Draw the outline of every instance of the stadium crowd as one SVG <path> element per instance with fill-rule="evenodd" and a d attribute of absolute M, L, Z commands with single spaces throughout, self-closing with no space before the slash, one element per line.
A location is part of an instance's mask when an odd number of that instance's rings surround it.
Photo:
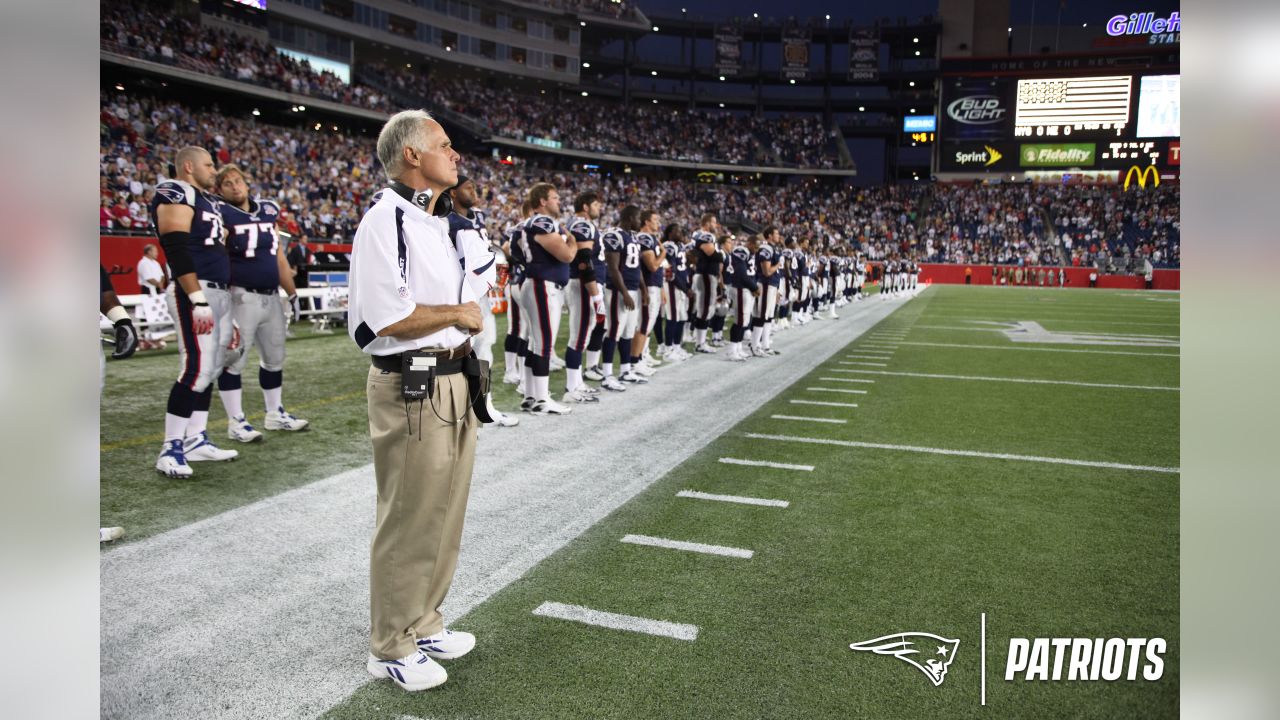
<path fill-rule="evenodd" d="M 785 236 L 809 240 L 822 248 L 848 242 L 876 262 L 896 254 L 922 262 L 1092 266 L 1124 272 L 1139 269 L 1147 258 L 1157 267 L 1178 267 L 1179 192 L 1173 187 L 1122 192 L 1115 186 L 1073 185 L 907 185 L 833 189 L 807 180 L 767 189 L 769 202 L 760 202 L 760 188 L 623 174 L 604 177 L 501 162 L 493 157 L 464 157 L 463 167 L 477 181 L 488 216 L 499 228 L 518 218 L 521 193 L 534 182 L 549 181 L 564 189 L 598 188 L 610 208 L 637 201 L 658 208 L 688 229 L 701 214 L 712 211 L 724 219 L 778 227 Z M 196 145 L 210 148 L 219 164 L 235 162 L 250 174 L 257 193 L 281 202 L 283 227 L 295 236 L 336 241 L 350 240 L 368 198 L 383 184 L 371 138 L 303 127 L 280 127 L 144 96 L 102 94 L 100 155 L 101 225 L 103 229 L 146 229 L 149 223 L 146 208 L 156 183 L 166 179 L 167 161 L 179 146 Z"/>

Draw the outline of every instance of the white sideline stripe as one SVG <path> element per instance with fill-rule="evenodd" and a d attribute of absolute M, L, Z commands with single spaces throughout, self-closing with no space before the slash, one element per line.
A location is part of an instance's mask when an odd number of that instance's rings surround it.
<path fill-rule="evenodd" d="M 1114 351 L 1073 349 L 983 345 L 958 343 L 941 343 L 909 341 L 904 344 L 921 346 L 944 347 L 974 349 L 1007 350 L 1073 353 L 1119 355 L 1150 357 L 1164 357 L 1179 358 L 1181 354 L 1161 353 L 1152 353 L 1128 351 Z"/>
<path fill-rule="evenodd" d="M 918 328 L 954 331 L 980 331 L 1002 333 L 1012 328 L 1007 327 L 969 327 L 921 325 Z M 1180 339 L 1180 334 L 1152 334 L 1124 333 L 1126 337 L 1153 339 Z M 1094 337 L 1099 336 L 1110 337 L 1114 335 L 1107 333 L 1097 333 L 1074 331 L 1069 331 L 1071 335 L 1082 337 Z M 1044 320 L 1052 324 L 1057 321 Z M 1052 332 L 1064 332 L 1062 331 L 1048 330 Z"/>
<path fill-rule="evenodd" d="M 897 349 L 897 344 L 891 343 L 872 342 L 868 341 L 860 344 L 858 349 L 871 349 L 874 351 L 892 351 Z"/>
<path fill-rule="evenodd" d="M 841 446 L 847 447 L 891 450 L 957 456 L 1012 460 L 1089 467 L 1094 467 L 1176 474 L 1180 473 L 1180 469 L 1175 467 L 1145 466 L 1120 463 L 1000 453 L 936 448 L 844 440 L 746 433 L 749 438 Z"/>
<path fill-rule="evenodd" d="M 818 379 L 822 381 L 854 383 L 875 383 L 875 380 L 856 378 L 845 378 L 819 377 Z M 859 372 L 854 370 L 850 370 L 832 369 L 836 372 Z"/>
<path fill-rule="evenodd" d="M 684 541 L 641 535 L 628 534 L 622 538 L 621 542 L 633 544 L 709 554 L 748 559 L 754 555 L 752 550 Z"/>
<path fill-rule="evenodd" d="M 765 461 L 751 460 L 723 457 L 718 460 L 720 463 L 746 466 L 753 466 L 802 471 L 813 471 L 815 466 L 809 465 L 803 465 L 780 463 Z"/>
<path fill-rule="evenodd" d="M 851 372 L 910 377 L 975 381 L 987 381 L 1017 383 L 1062 385 L 1084 387 L 1122 389 L 1149 390 L 1181 392 L 1179 387 L 1134 385 L 1057 380 L 1001 377 L 973 376 L 919 373 L 869 370 L 852 370 Z"/>
<path fill-rule="evenodd" d="M 698 491 L 682 490 L 677 493 L 677 497 L 681 497 L 726 502 L 749 505 L 787 508 L 790 502 L 782 500 L 706 493 Z"/>
<path fill-rule="evenodd" d="M 848 394 L 867 394 L 867 390 L 865 390 L 830 388 L 818 387 L 810 387 L 805 390 L 816 392 L 828 392 Z"/>
<path fill-rule="evenodd" d="M 846 424 L 847 420 L 839 419 L 813 418 L 787 415 L 773 414 L 770 419 L 813 422 L 832 424 Z"/>
<path fill-rule="evenodd" d="M 696 640 L 699 630 L 695 625 L 658 620 L 594 610 L 586 607 L 555 602 L 545 602 L 531 612 L 535 615 L 576 622 L 613 629 L 646 634 L 688 641 Z"/>
<path fill-rule="evenodd" d="M 885 353 L 875 352 L 874 354 L 869 352 L 862 353 L 855 353 L 845 354 L 847 358 L 881 359 L 891 359 L 892 355 L 891 353 Z"/>
<path fill-rule="evenodd" d="M 805 400 L 797 399 L 793 399 L 788 402 L 794 404 L 813 405 L 835 407 L 846 407 L 855 408 L 859 406 L 857 404 L 822 401 Z"/>
<path fill-rule="evenodd" d="M 888 367 L 887 363 L 861 361 L 838 361 L 838 364 L 845 365 L 854 365 L 874 367 Z"/>

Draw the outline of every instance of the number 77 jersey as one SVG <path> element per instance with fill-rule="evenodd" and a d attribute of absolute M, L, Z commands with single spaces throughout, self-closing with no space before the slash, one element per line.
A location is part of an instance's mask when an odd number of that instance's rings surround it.
<path fill-rule="evenodd" d="M 222 216 L 228 230 L 227 245 L 231 269 L 231 285 L 258 290 L 273 290 L 279 286 L 278 254 L 280 242 L 276 224 L 279 214 L 279 207 L 275 202 L 251 199 L 248 211 L 226 203 L 221 204 Z"/>
<path fill-rule="evenodd" d="M 153 225 L 159 237 L 158 207 L 162 205 L 185 205 L 193 209 L 187 248 L 199 279 L 226 284 L 230 282 L 230 269 L 227 251 L 223 238 L 223 220 L 220 209 L 226 207 L 215 197 L 181 180 L 171 179 L 158 184 L 150 206 Z"/>

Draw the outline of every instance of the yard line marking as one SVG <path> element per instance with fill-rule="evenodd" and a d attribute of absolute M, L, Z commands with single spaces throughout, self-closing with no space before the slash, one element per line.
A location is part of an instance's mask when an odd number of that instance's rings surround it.
<path fill-rule="evenodd" d="M 888 363 L 857 361 L 838 361 L 838 364 L 845 365 L 854 365 L 874 367 L 888 367 Z"/>
<path fill-rule="evenodd" d="M 627 534 L 622 538 L 621 542 L 633 544 L 709 554 L 747 559 L 751 558 L 754 554 L 752 550 L 668 539 L 642 535 Z"/>
<path fill-rule="evenodd" d="M 822 377 L 817 378 L 822 381 L 856 383 L 875 383 L 874 380 L 858 378 L 844 378 Z M 847 372 L 851 373 L 856 371 L 852 370 L 832 369 L 836 372 Z"/>
<path fill-rule="evenodd" d="M 839 419 L 813 418 L 787 415 L 773 414 L 770 419 L 813 422 L 832 424 L 846 424 L 847 420 Z"/>
<path fill-rule="evenodd" d="M 531 612 L 535 615 L 553 618 L 613 629 L 659 636 L 688 641 L 696 640 L 699 630 L 695 625 L 650 619 L 596 610 L 582 606 L 565 604 L 556 602 L 545 602 Z"/>
<path fill-rule="evenodd" d="M 985 667 L 986 643 L 986 614 L 984 611 L 981 615 L 981 646 L 980 650 L 981 668 L 980 672 L 981 678 L 981 698 L 980 705 L 986 706 L 986 671 Z"/>
<path fill-rule="evenodd" d="M 739 496 L 705 493 L 700 491 L 682 490 L 677 493 L 677 497 L 681 497 L 717 501 L 749 505 L 786 508 L 790 505 L 789 501 Z"/>
<path fill-rule="evenodd" d="M 1001 453 L 937 448 L 844 440 L 746 433 L 749 438 L 841 446 L 846 447 L 891 450 L 955 456 L 987 458 L 1089 467 L 1094 467 L 1176 474 L 1180 473 L 1180 468 L 1172 467 L 1147 466 L 1101 461 L 1094 461 Z"/>
<path fill-rule="evenodd" d="M 828 392 L 850 394 L 867 394 L 867 390 L 865 390 L 830 388 L 818 387 L 810 387 L 805 390 L 816 392 Z"/>
<path fill-rule="evenodd" d="M 815 466 L 809 465 L 778 463 L 774 462 L 722 457 L 717 461 L 724 464 L 766 467 L 776 469 L 782 469 L 802 471 L 813 471 Z"/>
<path fill-rule="evenodd" d="M 972 327 L 920 325 L 919 328 L 926 329 L 934 329 L 952 331 L 980 331 L 1002 333 L 1011 328 L 1003 327 Z M 1128 337 L 1154 339 L 1180 339 L 1180 334 L 1152 334 L 1124 333 Z M 1075 331 L 1070 331 L 1071 335 L 1084 337 L 1105 336 L 1111 336 L 1107 333 L 1094 333 Z M 1045 320 L 1051 324 L 1057 321 Z M 1050 332 L 1062 332 L 1049 329 Z"/>
<path fill-rule="evenodd" d="M 1105 383 L 1095 383 L 1075 381 L 1040 379 L 955 375 L 867 370 L 852 370 L 852 372 L 909 377 L 974 381 L 986 381 L 1033 384 L 1044 384 L 1099 388 L 1147 390 L 1180 392 L 1180 387 L 1134 385 Z"/>
<path fill-rule="evenodd" d="M 857 404 L 832 402 L 792 399 L 788 402 L 795 404 L 813 405 L 835 407 L 848 407 L 855 408 L 859 406 Z"/>
<path fill-rule="evenodd" d="M 1180 358 L 1180 354 L 1168 353 L 1153 353 L 1129 351 L 1113 351 L 1074 349 L 1027 347 L 967 344 L 961 343 L 942 343 L 907 341 L 908 345 L 973 349 L 1032 351 L 1069 353 L 1100 354 L 1151 357 L 1163 357 Z"/>
<path fill-rule="evenodd" d="M 846 354 L 845 357 L 850 358 L 882 359 L 892 359 L 892 353 L 878 353 L 873 354 L 869 352 L 865 352 L 863 353 L 854 353 Z"/>

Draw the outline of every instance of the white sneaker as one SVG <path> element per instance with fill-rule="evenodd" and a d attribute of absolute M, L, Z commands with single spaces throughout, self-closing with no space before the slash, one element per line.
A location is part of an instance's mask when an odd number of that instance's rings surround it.
<path fill-rule="evenodd" d="M 623 392 L 627 390 L 626 386 L 617 379 L 610 375 L 611 376 L 605 376 L 601 383 L 601 387 L 607 390 L 618 392 Z"/>
<path fill-rule="evenodd" d="M 105 542 L 111 542 L 121 538 L 126 534 L 122 527 L 111 527 L 109 528 L 100 528 L 100 543 Z"/>
<path fill-rule="evenodd" d="M 695 346 L 695 352 L 700 353 L 711 354 L 715 354 L 717 350 L 705 343 Z"/>
<path fill-rule="evenodd" d="M 449 660 L 458 658 L 463 656 L 473 649 L 476 643 L 475 636 L 470 633 L 445 629 L 439 634 L 417 640 L 417 648 L 430 657 L 437 660 Z"/>
<path fill-rule="evenodd" d="M 572 412 L 572 408 L 550 399 L 534 402 L 530 409 L 530 413 L 542 415 L 565 415 Z"/>
<path fill-rule="evenodd" d="M 505 372 L 501 381 L 505 384 L 518 385 L 521 381 L 521 376 L 519 373 Z"/>
<path fill-rule="evenodd" d="M 643 363 L 655 368 L 660 366 L 663 361 L 650 355 L 645 355 L 641 358 Z"/>
<path fill-rule="evenodd" d="M 186 438 L 184 442 L 184 454 L 187 462 L 206 461 L 230 461 L 238 457 L 238 451 L 221 449 L 210 443 L 206 430 L 198 435 Z"/>
<path fill-rule="evenodd" d="M 640 375 L 633 371 L 622 374 L 619 378 L 619 380 L 624 383 L 641 384 L 646 384 L 650 381 L 645 377 Z"/>
<path fill-rule="evenodd" d="M 281 405 L 277 411 L 267 413 L 265 417 L 264 425 L 267 430 L 302 431 L 309 425 L 309 421 L 298 418 L 286 412 Z"/>
<path fill-rule="evenodd" d="M 561 370 L 565 368 L 565 361 L 553 353 L 550 358 L 550 369 L 553 371 Z"/>
<path fill-rule="evenodd" d="M 733 348 L 730 348 L 725 357 L 726 361 L 738 362 L 742 362 L 746 360 L 746 358 Z"/>
<path fill-rule="evenodd" d="M 240 415 L 228 420 L 228 429 L 227 434 L 229 439 L 235 440 L 244 443 L 250 443 L 261 439 L 264 435 L 252 427 L 247 421 L 244 415 Z"/>
<path fill-rule="evenodd" d="M 599 365 L 591 367 L 584 370 L 583 375 L 585 379 L 598 382 L 603 380 L 605 376 Z"/>
<path fill-rule="evenodd" d="M 157 471 L 168 477 L 181 479 L 190 478 L 193 474 L 193 470 L 185 459 L 184 445 L 181 440 L 171 440 L 164 445 L 155 465 Z"/>
<path fill-rule="evenodd" d="M 495 411 L 492 415 L 493 422 L 489 424 L 501 427 L 514 427 L 519 425 L 519 418 L 511 414 L 507 414 Z"/>
<path fill-rule="evenodd" d="M 381 660 L 370 653 L 366 666 L 368 673 L 376 678 L 389 677 L 405 691 L 422 691 L 439 686 L 447 680 L 447 673 L 442 666 L 422 651 L 416 651 L 412 654 L 398 660 Z"/>
<path fill-rule="evenodd" d="M 562 397 L 562 402 L 566 404 L 581 403 L 600 403 L 599 398 L 595 395 L 590 394 L 577 390 L 565 392 Z"/>
<path fill-rule="evenodd" d="M 656 369 L 644 363 L 638 363 L 633 366 L 633 372 L 644 377 L 651 377 L 656 373 Z"/>
<path fill-rule="evenodd" d="M 601 391 L 597 388 L 595 388 L 585 384 L 577 388 L 577 392 L 586 394 L 591 395 L 598 395 Z"/>
<path fill-rule="evenodd" d="M 767 357 L 767 353 L 759 346 L 755 345 L 751 345 L 749 348 L 750 355 L 757 357 Z"/>
<path fill-rule="evenodd" d="M 517 384 L 516 391 L 519 396 L 526 397 L 525 388 L 523 379 L 520 379 Z"/>

